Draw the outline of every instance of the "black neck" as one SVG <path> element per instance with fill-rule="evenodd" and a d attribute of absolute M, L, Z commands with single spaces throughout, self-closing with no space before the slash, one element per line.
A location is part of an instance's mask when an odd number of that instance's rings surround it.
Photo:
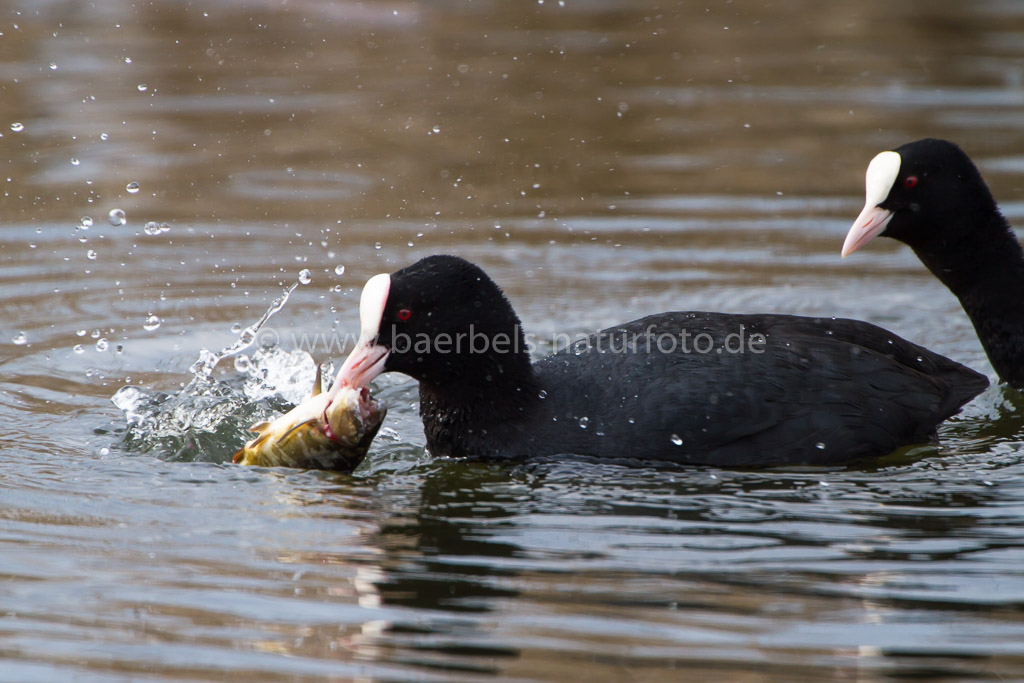
<path fill-rule="evenodd" d="M 915 251 L 924 264 L 957 296 L 969 317 L 988 356 L 1000 378 L 1015 388 L 1024 390 L 1024 251 L 1003 217 L 996 212 L 984 231 L 973 232 L 971 242 L 946 246 L 943 253 Z"/>
<path fill-rule="evenodd" d="M 522 424 L 524 415 L 531 413 L 539 403 L 540 387 L 526 353 L 499 372 L 492 372 L 484 376 L 471 372 L 439 382 L 420 382 L 420 413 L 427 439 L 428 448 L 434 456 L 471 457 L 502 456 L 500 452 L 492 452 L 501 439 L 495 439 L 517 424 Z"/>

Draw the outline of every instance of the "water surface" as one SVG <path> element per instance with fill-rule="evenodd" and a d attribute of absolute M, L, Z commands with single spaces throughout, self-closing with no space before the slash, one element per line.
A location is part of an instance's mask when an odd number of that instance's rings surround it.
<path fill-rule="evenodd" d="M 550 0 L 542 2 L 74 2 L 10 2 L 0 15 L 0 146 L 2 153 L 0 366 L 0 678 L 19 681 L 90 680 L 658 681 L 753 680 L 1015 680 L 1024 678 L 1024 464 L 1024 401 L 994 386 L 940 430 L 940 446 L 853 469 L 743 472 L 702 469 L 660 471 L 567 464 L 508 467 L 432 460 L 424 450 L 414 387 L 397 376 L 377 383 L 391 407 L 387 432 L 353 476 L 230 466 L 230 444 L 125 443 L 125 418 L 109 398 L 126 384 L 147 392 L 179 392 L 200 350 L 227 346 L 289 286 L 304 279 L 268 326 L 285 352 L 310 339 L 316 361 L 341 360 L 332 342 L 357 332 L 357 293 L 366 278 L 432 253 L 453 252 L 478 262 L 506 289 L 528 329 L 542 336 L 580 333 L 672 308 L 835 315 L 869 320 L 994 376 L 958 304 L 903 247 L 882 240 L 843 262 L 838 248 L 861 203 L 864 167 L 876 151 L 929 134 L 956 140 L 976 158 L 1011 221 L 1024 225 L 1024 13 L 1015 2 L 681 3 Z M 215 371 L 219 382 L 240 381 L 228 360 Z"/>

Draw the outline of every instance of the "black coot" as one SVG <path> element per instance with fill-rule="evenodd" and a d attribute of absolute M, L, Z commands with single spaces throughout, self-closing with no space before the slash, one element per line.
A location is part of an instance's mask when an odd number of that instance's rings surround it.
<path fill-rule="evenodd" d="M 897 447 L 929 440 L 937 425 L 988 386 L 983 375 L 865 322 L 776 315 L 735 315 L 700 312 L 661 313 L 605 330 L 532 364 L 518 317 L 498 286 L 478 266 L 453 256 L 431 256 L 390 275 L 380 274 L 366 282 L 360 304 L 361 338 L 339 373 L 338 386 L 362 386 L 382 372 L 397 371 L 420 381 L 420 410 L 430 451 L 437 456 L 514 459 L 570 453 L 623 463 L 654 460 L 724 466 L 766 466 L 797 463 L 829 464 L 888 453 Z"/>
<path fill-rule="evenodd" d="M 1024 252 L 975 165 L 963 151 L 953 143 L 938 139 L 922 139 L 879 154 L 869 164 L 866 179 L 866 205 L 849 232 L 841 253 L 845 257 L 879 235 L 894 238 L 910 246 L 927 268 L 958 297 L 1000 379 L 1019 390 L 1024 390 Z"/>

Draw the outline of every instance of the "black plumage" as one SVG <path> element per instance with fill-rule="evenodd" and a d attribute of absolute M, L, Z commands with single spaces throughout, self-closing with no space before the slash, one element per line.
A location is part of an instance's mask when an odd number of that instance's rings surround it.
<path fill-rule="evenodd" d="M 433 256 L 394 273 L 372 345 L 389 352 L 381 369 L 405 373 L 420 381 L 420 409 L 429 448 L 434 455 L 513 459 L 569 453 L 618 462 L 656 460 L 687 464 L 758 467 L 798 463 L 835 464 L 862 457 L 883 455 L 901 446 L 928 441 L 939 423 L 988 386 L 984 376 L 869 323 L 848 320 L 775 315 L 736 315 L 700 312 L 664 312 L 605 330 L 531 364 L 519 319 L 498 286 L 479 267 L 454 256 Z M 443 334 L 446 344 L 430 345 Z M 453 350 L 457 339 L 463 339 L 459 353 Z"/>
<path fill-rule="evenodd" d="M 1024 390 L 1024 252 L 1015 234 L 1002 214 L 976 166 L 957 144 L 941 139 L 923 139 L 902 145 L 893 150 L 899 157 L 898 168 L 886 195 L 878 197 L 876 205 L 871 197 L 863 215 L 875 210 L 885 229 L 876 233 L 898 240 L 910 246 L 926 267 L 957 296 L 969 317 L 994 368 L 1002 380 L 1017 389 Z M 866 235 L 851 248 L 844 247 L 844 255 L 866 243 L 874 235 Z M 849 245 L 860 226 L 855 222 L 848 240 Z"/>

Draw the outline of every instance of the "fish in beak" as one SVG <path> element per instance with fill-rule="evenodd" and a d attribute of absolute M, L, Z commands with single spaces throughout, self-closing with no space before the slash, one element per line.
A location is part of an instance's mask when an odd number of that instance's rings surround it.
<path fill-rule="evenodd" d="M 312 396 L 308 399 L 277 419 L 256 424 L 250 429 L 258 435 L 235 453 L 233 460 L 237 464 L 269 467 L 276 466 L 349 472 L 355 469 L 363 460 L 386 415 L 386 407 L 373 400 L 366 387 L 333 387 L 330 393 L 321 392 L 321 375 L 319 367 Z"/>

